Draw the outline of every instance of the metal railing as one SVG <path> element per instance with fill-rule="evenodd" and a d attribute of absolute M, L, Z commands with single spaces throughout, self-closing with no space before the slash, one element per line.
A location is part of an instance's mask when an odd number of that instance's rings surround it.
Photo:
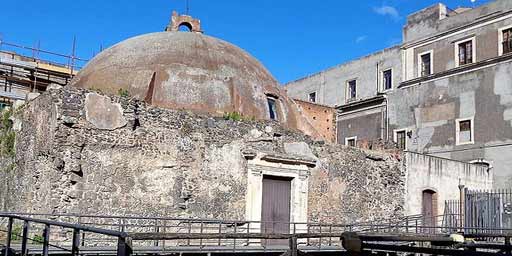
<path fill-rule="evenodd" d="M 62 214 L 58 215 L 44 214 L 16 214 L 0 214 L 0 227 L 8 227 L 3 231 L 7 232 L 5 254 L 9 256 L 13 236 L 21 238 L 20 251 L 27 254 L 27 240 L 37 240 L 35 235 L 40 234 L 41 249 L 32 248 L 33 254 L 48 255 L 49 249 L 53 248 L 61 253 L 78 254 L 106 254 L 129 255 L 133 252 L 142 253 L 168 253 L 189 252 L 193 253 L 230 252 L 284 252 L 297 253 L 297 251 L 343 251 L 345 247 L 344 234 L 356 234 L 368 249 L 383 250 L 395 248 L 396 251 L 415 251 L 426 252 L 432 249 L 403 244 L 408 241 L 429 242 L 453 242 L 449 235 L 458 232 L 462 233 L 473 227 L 456 227 L 444 226 L 443 216 L 428 217 L 433 219 L 427 219 L 420 215 L 384 220 L 351 224 L 287 223 L 291 229 L 278 231 L 260 229 L 270 223 L 255 221 L 236 221 L 156 217 L 106 216 Z M 495 234 L 485 233 L 471 233 L 465 235 L 478 239 L 492 239 L 491 243 L 483 245 L 464 245 L 465 250 L 470 247 L 481 247 L 498 248 L 509 250 L 512 231 L 500 229 Z M 23 223 L 22 229 L 16 232 L 15 225 Z M 424 225 L 431 222 L 431 226 Z"/>
<path fill-rule="evenodd" d="M 131 241 L 127 233 L 111 230 L 69 223 L 60 222 L 49 220 L 44 220 L 11 214 L 0 214 L 0 218 L 3 218 L 7 220 L 7 226 L 5 231 L 6 235 L 6 241 L 3 255 L 7 256 L 14 255 L 11 247 L 13 238 L 19 236 L 21 239 L 21 255 L 27 255 L 28 251 L 28 241 L 30 240 L 39 242 L 42 244 L 41 255 L 48 256 L 50 247 L 56 248 L 64 251 L 68 251 L 71 255 L 79 255 L 80 235 L 82 233 L 88 232 L 104 236 L 115 237 L 117 241 L 117 255 L 120 256 L 131 255 Z M 72 231 L 72 238 L 71 249 L 66 248 L 55 244 L 50 244 L 52 228 L 58 227 L 62 230 L 68 230 Z M 43 227 L 42 232 L 40 237 L 34 236 L 30 237 L 30 230 L 36 225 L 42 225 Z M 17 220 L 23 223 L 21 234 L 18 234 L 13 230 Z"/>

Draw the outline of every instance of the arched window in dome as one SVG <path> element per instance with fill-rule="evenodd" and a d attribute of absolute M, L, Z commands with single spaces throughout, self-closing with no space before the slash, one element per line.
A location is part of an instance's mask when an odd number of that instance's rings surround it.
<path fill-rule="evenodd" d="M 269 112 L 269 115 L 270 119 L 274 120 L 278 120 L 277 107 L 277 98 L 269 96 L 267 96 L 267 100 Z"/>

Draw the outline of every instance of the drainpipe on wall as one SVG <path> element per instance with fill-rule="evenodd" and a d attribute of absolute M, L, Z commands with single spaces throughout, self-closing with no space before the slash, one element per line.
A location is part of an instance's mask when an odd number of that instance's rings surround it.
<path fill-rule="evenodd" d="M 387 95 L 384 95 L 385 105 L 385 141 L 387 142 L 389 139 L 389 121 L 388 100 Z"/>

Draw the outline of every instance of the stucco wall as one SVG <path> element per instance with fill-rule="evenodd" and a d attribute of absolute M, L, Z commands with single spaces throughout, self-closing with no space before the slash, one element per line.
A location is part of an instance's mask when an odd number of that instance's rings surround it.
<path fill-rule="evenodd" d="M 495 0 L 474 9 L 458 14 L 453 13 L 442 4 L 437 4 L 419 11 L 408 16 L 406 25 L 404 28 L 404 43 L 406 43 L 425 38 L 425 37 L 449 30 L 475 22 L 478 18 L 512 8 L 512 3 L 508 0 Z"/>
<path fill-rule="evenodd" d="M 358 142 L 365 141 L 376 141 L 382 139 L 385 131 L 383 130 L 385 125 L 383 121 L 385 114 L 385 107 L 378 106 L 371 109 L 356 112 L 355 114 L 339 115 L 337 119 L 337 135 L 338 143 L 345 144 L 346 138 L 351 138 L 356 137 Z"/>
<path fill-rule="evenodd" d="M 419 54 L 432 50 L 433 50 L 433 72 L 435 73 L 445 71 L 456 67 L 456 59 L 458 62 L 458 56 L 456 56 L 455 46 L 455 42 L 458 42 L 468 40 L 474 37 L 475 39 L 474 44 L 476 56 L 473 56 L 474 61 L 482 61 L 499 56 L 498 55 L 498 49 L 499 29 L 508 26 L 512 25 L 512 19 L 508 19 L 501 21 L 497 21 L 482 27 L 466 30 L 447 36 L 441 40 L 436 41 L 419 46 L 414 48 L 414 73 L 415 77 L 418 77 L 418 58 Z"/>
<path fill-rule="evenodd" d="M 390 154 L 372 152 L 314 141 L 303 134 L 282 128 L 276 121 L 236 121 L 179 111 L 166 110 L 147 106 L 142 102 L 126 98 L 104 96 L 83 89 L 65 88 L 61 90 L 50 90 L 25 106 L 19 117 L 23 123 L 17 133 L 16 168 L 7 174 L 10 186 L 0 188 L 6 211 L 65 213 L 133 215 L 235 219 L 246 219 L 246 204 L 252 202 L 248 197 L 248 172 L 256 169 L 248 166 L 248 155 L 273 157 L 266 168 L 278 173 L 285 167 L 307 180 L 304 190 L 296 190 L 308 201 L 293 202 L 299 206 L 308 204 L 306 214 L 293 211 L 296 216 L 307 216 L 308 220 L 340 222 L 350 222 L 398 216 L 403 214 L 405 187 L 405 174 L 401 167 L 400 158 Z M 306 210 L 303 206 L 295 210 Z"/>
<path fill-rule="evenodd" d="M 437 196 L 437 206 L 438 212 L 433 215 L 442 215 L 444 212 L 445 200 L 460 200 L 460 195 L 459 184 L 463 185 L 467 188 L 472 189 L 491 189 L 493 181 L 492 170 L 485 167 L 441 158 L 409 152 L 407 151 L 404 164 L 407 170 L 407 182 L 406 211 L 407 215 L 414 215 L 422 213 L 422 194 L 424 190 L 431 190 L 436 192 Z"/>
<path fill-rule="evenodd" d="M 289 96 L 296 99 L 307 101 L 309 93 L 316 92 L 317 94 L 318 103 L 333 107 L 347 103 L 346 95 L 347 81 L 357 79 L 357 100 L 368 98 L 375 96 L 382 86 L 382 71 L 392 69 L 392 73 L 393 87 L 396 88 L 401 80 L 401 65 L 400 48 L 396 46 L 361 58 L 332 68 L 310 76 L 286 84 L 286 89 Z"/>
<path fill-rule="evenodd" d="M 512 172 L 510 168 L 512 160 L 505 156 L 512 154 L 512 118 L 510 114 L 512 110 L 512 91 L 511 87 L 512 81 L 512 62 L 508 61 L 481 68 L 468 73 L 461 73 L 454 75 L 430 80 L 389 93 L 389 119 L 391 132 L 395 129 L 408 129 L 412 131 L 412 137 L 408 139 L 408 150 L 431 154 L 462 161 L 485 160 L 490 162 L 494 168 L 494 179 L 496 187 L 505 188 L 512 186 Z M 456 121 L 460 118 L 474 118 L 474 144 L 456 146 Z"/>

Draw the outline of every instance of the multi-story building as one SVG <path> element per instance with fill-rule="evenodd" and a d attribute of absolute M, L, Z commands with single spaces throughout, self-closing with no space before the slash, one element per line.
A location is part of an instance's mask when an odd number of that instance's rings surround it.
<path fill-rule="evenodd" d="M 461 8 L 451 10 L 442 4 L 437 4 L 410 15 L 404 28 L 402 44 L 293 82 L 286 85 L 288 94 L 294 98 L 308 100 L 314 94 L 316 102 L 336 108 L 336 141 L 341 144 L 358 145 L 363 141 L 392 140 L 405 150 L 468 162 L 479 163 L 494 168 L 494 183 L 496 188 L 512 187 L 512 108 L 512 0 L 497 0 L 476 8 Z"/>

